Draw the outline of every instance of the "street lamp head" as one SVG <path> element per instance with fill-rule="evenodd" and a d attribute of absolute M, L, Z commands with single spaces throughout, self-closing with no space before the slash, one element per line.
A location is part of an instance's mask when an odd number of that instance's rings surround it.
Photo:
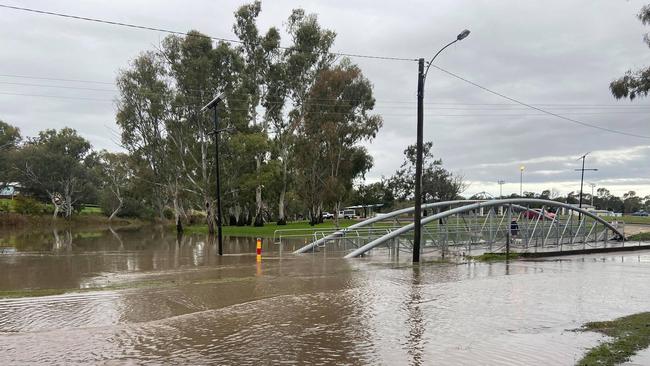
<path fill-rule="evenodd" d="M 459 41 L 467 37 L 470 33 L 470 31 L 466 29 L 460 33 L 458 34 L 457 39 Z"/>
<path fill-rule="evenodd" d="M 204 112 L 205 110 L 215 108 L 218 103 L 224 100 L 226 94 L 222 93 L 216 96 L 216 97 L 203 107 L 202 106 L 201 112 Z"/>
<path fill-rule="evenodd" d="M 523 172 L 525 168 L 523 165 L 521 166 L 520 167 L 520 171 L 522 171 Z"/>

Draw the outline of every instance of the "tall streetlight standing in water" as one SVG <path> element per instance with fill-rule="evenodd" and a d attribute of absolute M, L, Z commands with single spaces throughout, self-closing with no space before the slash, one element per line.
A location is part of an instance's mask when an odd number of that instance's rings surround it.
<path fill-rule="evenodd" d="M 418 102 L 417 123 L 416 165 L 415 184 L 415 200 L 414 223 L 413 262 L 419 262 L 421 243 L 421 216 L 422 194 L 421 190 L 422 178 L 423 154 L 423 108 L 424 86 L 428 71 L 433 62 L 442 51 L 451 45 L 465 38 L 471 33 L 466 29 L 457 35 L 457 38 L 440 49 L 427 64 L 426 71 L 424 68 L 424 58 L 418 59 L 418 91 L 417 98 Z"/>
<path fill-rule="evenodd" d="M 220 176 L 219 153 L 219 133 L 223 131 L 218 129 L 218 104 L 224 100 L 224 94 L 220 94 L 202 108 L 201 113 L 211 108 L 213 111 L 214 131 L 213 131 L 215 142 L 215 159 L 216 181 L 216 189 L 217 211 L 216 215 L 218 238 L 218 254 L 223 256 L 222 233 L 221 192 L 220 185 Z"/>
<path fill-rule="evenodd" d="M 520 166 L 520 197 L 523 197 L 523 173 L 525 169 L 524 165 Z"/>

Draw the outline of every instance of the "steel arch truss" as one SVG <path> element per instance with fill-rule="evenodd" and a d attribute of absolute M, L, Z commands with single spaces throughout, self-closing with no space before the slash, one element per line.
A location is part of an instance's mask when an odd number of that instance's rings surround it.
<path fill-rule="evenodd" d="M 503 251 L 507 245 L 514 250 L 525 251 L 550 250 L 579 245 L 583 247 L 606 244 L 610 240 L 624 240 L 624 236 L 617 225 L 608 222 L 592 213 L 568 204 L 548 200 L 520 198 L 473 202 L 467 201 L 457 207 L 447 204 L 448 209 L 421 219 L 423 237 L 422 248 L 439 250 L 458 249 L 464 251 L 481 248 L 486 251 Z M 377 247 L 384 245 L 394 250 L 412 250 L 412 235 L 407 235 L 414 229 L 414 224 L 410 223 L 368 241 L 344 257 L 348 258 L 357 257 Z M 568 213 L 560 216 L 560 209 Z M 445 202 L 441 202 L 437 207 L 444 207 Z M 514 218 L 517 224 L 511 223 Z"/>

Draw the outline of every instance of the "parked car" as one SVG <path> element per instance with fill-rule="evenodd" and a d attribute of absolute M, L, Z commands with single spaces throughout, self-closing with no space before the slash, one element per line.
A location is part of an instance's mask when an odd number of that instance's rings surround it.
<path fill-rule="evenodd" d="M 343 211 L 339 211 L 339 218 L 350 219 L 356 218 L 356 211 L 354 210 L 341 210 Z"/>
<path fill-rule="evenodd" d="M 539 218 L 547 220 L 553 220 L 555 217 L 555 213 L 547 211 L 544 211 L 543 217 L 540 209 L 532 209 L 527 211 L 523 212 L 523 217 L 525 217 L 529 219 L 537 219 Z"/>
<path fill-rule="evenodd" d="M 632 213 L 632 216 L 650 216 L 650 213 L 647 212 L 643 210 L 642 210 Z"/>
<path fill-rule="evenodd" d="M 323 212 L 322 215 L 323 219 L 333 219 L 334 217 L 335 216 L 331 213 L 327 212 Z"/>

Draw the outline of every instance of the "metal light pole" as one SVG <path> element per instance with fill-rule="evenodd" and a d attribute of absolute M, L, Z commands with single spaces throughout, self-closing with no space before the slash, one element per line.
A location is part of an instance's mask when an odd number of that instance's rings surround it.
<path fill-rule="evenodd" d="M 219 147 L 219 133 L 222 131 L 218 129 L 218 105 L 224 98 L 224 94 L 220 94 L 202 108 L 201 112 L 211 109 L 213 110 L 214 130 L 213 132 L 215 140 L 215 159 L 216 181 L 217 214 L 218 248 L 218 254 L 223 256 L 222 229 L 221 194 L 220 183 Z"/>
<path fill-rule="evenodd" d="M 591 187 L 591 205 L 593 208 L 594 204 L 594 189 L 596 185 L 595 183 L 589 183 L 589 184 Z"/>
<path fill-rule="evenodd" d="M 588 152 L 584 154 L 584 155 L 577 159 L 578 160 L 582 159 L 582 168 L 580 169 L 575 169 L 575 171 L 581 171 L 581 182 L 580 189 L 579 204 L 579 208 L 582 208 L 583 192 L 583 188 L 584 174 L 585 170 L 592 171 L 596 171 L 599 169 L 585 169 L 585 159 L 589 152 Z M 579 212 L 579 221 L 581 218 L 581 212 Z"/>
<path fill-rule="evenodd" d="M 522 164 L 522 166 L 520 166 L 520 197 L 523 197 L 523 173 L 525 168 Z"/>
<path fill-rule="evenodd" d="M 418 59 L 418 85 L 417 102 L 418 106 L 417 117 L 417 132 L 416 155 L 415 193 L 414 228 L 413 255 L 413 262 L 419 262 L 421 243 L 421 216 L 422 194 L 421 190 L 422 178 L 423 152 L 423 108 L 424 86 L 428 71 L 433 62 L 442 51 L 451 45 L 465 38 L 471 33 L 466 29 L 456 36 L 457 38 L 440 49 L 427 64 L 426 71 L 424 68 L 424 58 Z"/>
<path fill-rule="evenodd" d="M 502 191 L 502 187 L 505 183 L 505 180 L 498 180 L 497 184 L 498 183 L 500 187 L 500 192 L 499 197 L 502 198 L 503 196 Z"/>

